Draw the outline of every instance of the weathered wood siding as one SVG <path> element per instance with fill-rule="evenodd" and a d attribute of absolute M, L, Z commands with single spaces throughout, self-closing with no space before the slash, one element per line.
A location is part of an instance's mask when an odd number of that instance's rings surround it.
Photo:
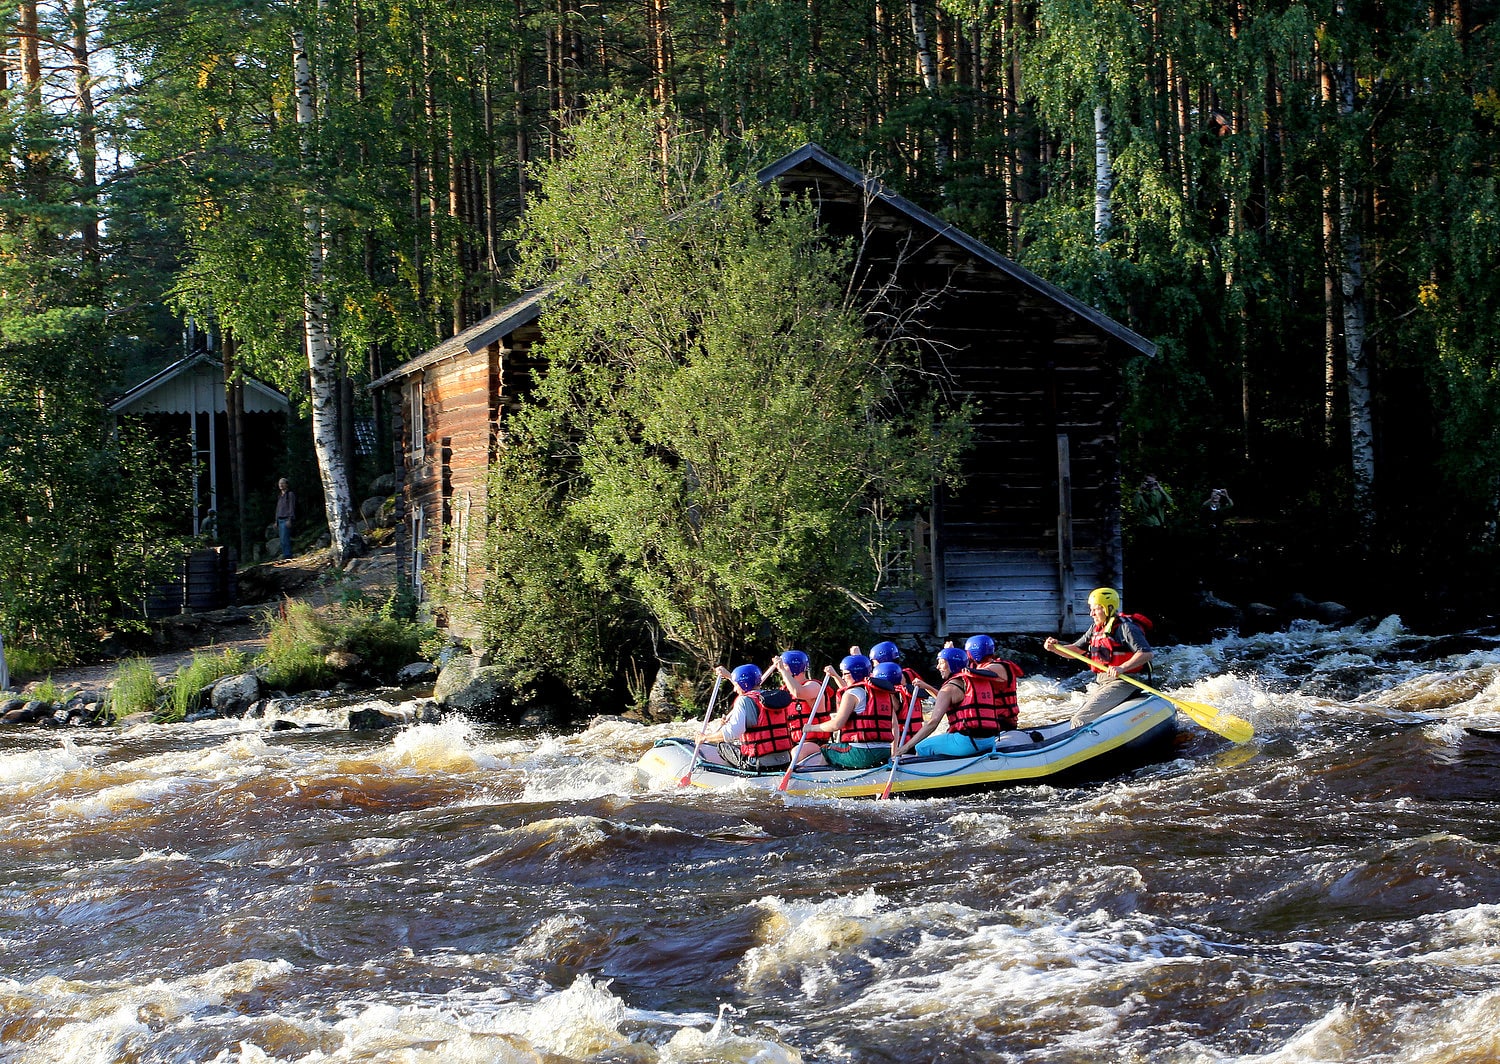
<path fill-rule="evenodd" d="M 1079 597 L 1096 585 L 1120 583 L 1118 426 L 1123 354 L 1096 325 L 938 233 L 912 226 L 912 218 L 878 201 L 867 202 L 863 191 L 812 162 L 783 176 L 782 187 L 811 196 L 831 232 L 864 237 L 862 289 L 894 293 L 893 314 L 920 347 L 923 366 L 954 403 L 971 403 L 977 449 L 965 463 L 966 483 L 960 492 L 942 491 L 933 514 L 935 550 L 930 608 L 923 617 L 918 595 L 886 595 L 890 607 L 873 620 L 888 632 L 938 638 L 975 632 L 1018 633 L 1054 632 L 1077 612 Z M 1069 438 L 1073 601 L 1065 602 L 1060 571 L 1058 435 Z"/>
<path fill-rule="evenodd" d="M 422 553 L 425 563 L 424 584 L 440 566 L 454 588 L 476 592 L 483 582 L 475 531 L 482 532 L 492 431 L 493 394 L 498 389 L 498 352 L 493 349 L 463 358 L 456 358 L 427 367 L 420 376 L 422 442 L 420 448 L 407 448 L 405 492 L 408 509 L 421 511 L 426 540 Z M 405 390 L 404 423 L 416 423 L 408 406 L 416 397 L 415 380 Z"/>
<path fill-rule="evenodd" d="M 446 625 L 457 634 L 472 635 L 478 628 L 474 610 L 482 599 L 485 584 L 484 541 L 487 528 L 488 479 L 503 416 L 518 406 L 537 365 L 530 352 L 538 334 L 534 324 L 529 324 L 475 352 L 463 351 L 407 375 L 401 387 L 398 430 L 407 433 L 403 460 L 401 493 L 404 519 L 398 525 L 398 542 L 406 563 L 422 565 L 421 583 L 428 586 L 440 577 L 449 591 Z M 421 419 L 414 419 L 411 405 L 419 383 L 422 404 Z M 413 423 L 422 426 L 421 447 L 413 446 L 408 434 Z M 424 542 L 410 542 L 420 526 Z"/>

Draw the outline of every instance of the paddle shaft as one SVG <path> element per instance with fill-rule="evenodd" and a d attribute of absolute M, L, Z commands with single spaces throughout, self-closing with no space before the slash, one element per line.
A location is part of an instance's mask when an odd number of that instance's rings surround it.
<path fill-rule="evenodd" d="M 693 751 L 693 755 L 686 772 L 679 780 L 678 786 L 683 787 L 688 785 L 692 773 L 697 763 L 698 757 L 712 712 L 723 680 L 722 676 L 717 675 Z"/>
<path fill-rule="evenodd" d="M 786 791 L 802 747 L 806 741 L 807 730 L 816 716 L 823 702 L 831 677 L 825 675 L 822 685 L 805 722 L 797 744 L 792 753 L 791 759 L 786 770 L 778 784 L 778 790 Z"/>
<path fill-rule="evenodd" d="M 897 750 L 904 745 L 914 710 L 920 697 L 921 690 L 914 683 L 911 697 L 902 727 L 900 737 L 896 745 Z M 893 753 L 891 760 L 891 769 L 884 787 L 877 800 L 887 800 L 891 794 L 895 775 L 899 761 L 899 756 Z"/>
<path fill-rule="evenodd" d="M 1203 726 L 1237 743 L 1249 741 L 1254 735 L 1253 727 L 1246 721 L 1217 707 L 1175 699 L 1127 674 L 1119 673 L 1116 677 L 1138 688 L 1165 700 Z M 1057 652 L 1084 662 L 1097 672 L 1106 672 L 1108 667 L 1079 652 L 1071 646 L 1056 641 L 1053 645 Z"/>

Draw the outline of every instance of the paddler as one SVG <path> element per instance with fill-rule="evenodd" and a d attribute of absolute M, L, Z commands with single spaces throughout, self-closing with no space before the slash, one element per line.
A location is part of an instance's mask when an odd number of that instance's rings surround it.
<path fill-rule="evenodd" d="M 926 696 L 935 697 L 938 690 L 927 682 L 913 669 L 903 665 L 903 653 L 895 642 L 887 640 L 875 644 L 871 649 L 869 656 L 875 664 L 894 662 L 901 664 L 905 683 L 909 688 L 914 686 L 922 690 Z"/>
<path fill-rule="evenodd" d="M 1154 653 L 1139 625 L 1130 617 L 1121 613 L 1121 596 L 1115 588 L 1101 587 L 1091 591 L 1088 599 L 1091 627 L 1067 647 L 1087 655 L 1104 667 L 1095 672 L 1088 697 L 1070 720 L 1073 727 L 1081 727 L 1098 719 L 1132 698 L 1142 696 L 1140 689 L 1119 677 L 1143 672 L 1148 679 Z M 1056 638 L 1050 637 L 1043 642 L 1045 649 L 1067 658 Z"/>
<path fill-rule="evenodd" d="M 997 658 L 993 640 L 988 635 L 971 638 L 964 648 L 946 647 L 938 653 L 937 666 L 943 680 L 931 711 L 921 730 L 897 750 L 898 754 L 914 748 L 919 756 L 972 756 L 993 751 L 996 737 L 1003 731 L 1015 729 L 1018 716 L 1016 682 L 1022 671 L 1014 663 Z M 936 735 L 932 734 L 945 718 L 950 730 Z"/>
<path fill-rule="evenodd" d="M 730 681 L 737 694 L 730 711 L 720 722 L 708 724 L 701 741 L 704 745 L 715 745 L 723 761 L 731 766 L 752 771 L 780 771 L 788 765 L 793 744 L 788 727 L 787 712 L 791 699 L 785 691 L 762 692 L 760 688 L 763 677 L 761 669 L 753 664 L 744 664 L 731 671 L 721 665 L 715 670 L 719 676 Z"/>
<path fill-rule="evenodd" d="M 804 651 L 790 648 L 777 657 L 773 663 L 792 701 L 787 711 L 788 729 L 794 746 L 803 739 L 803 730 L 808 722 L 821 723 L 830 719 L 837 699 L 837 687 L 830 682 L 827 688 L 809 678 L 810 658 Z M 817 747 L 829 740 L 830 736 L 827 732 L 814 731 L 807 734 L 802 757 L 816 753 Z"/>
<path fill-rule="evenodd" d="M 825 669 L 831 679 L 836 675 L 841 678 L 836 712 L 831 720 L 808 726 L 809 735 L 817 732 L 838 733 L 838 739 L 823 746 L 823 754 L 828 763 L 843 768 L 859 769 L 876 767 L 889 761 L 895 730 L 900 726 L 897 717 L 898 688 L 901 680 L 900 666 L 888 662 L 877 667 L 863 654 L 854 653 L 842 658 L 837 675 L 830 665 Z"/>

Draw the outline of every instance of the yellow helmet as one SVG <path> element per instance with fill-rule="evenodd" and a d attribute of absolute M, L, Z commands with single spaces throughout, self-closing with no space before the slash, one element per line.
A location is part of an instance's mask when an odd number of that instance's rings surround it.
<path fill-rule="evenodd" d="M 1112 615 L 1118 612 L 1121 606 L 1121 599 L 1119 594 L 1115 589 L 1108 587 L 1102 587 L 1093 589 L 1088 598 L 1089 607 L 1102 606 Z"/>

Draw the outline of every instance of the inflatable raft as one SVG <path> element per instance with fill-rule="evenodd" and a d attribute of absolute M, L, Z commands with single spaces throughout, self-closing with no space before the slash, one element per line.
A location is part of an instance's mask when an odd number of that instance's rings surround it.
<path fill-rule="evenodd" d="M 895 772 L 891 793 L 924 795 L 1042 781 L 1059 777 L 1100 776 L 1145 762 L 1169 747 L 1175 731 L 1176 708 L 1163 698 L 1153 696 L 1129 701 L 1113 712 L 1081 728 L 1074 728 L 1066 721 L 1002 734 L 993 753 L 960 757 L 902 757 Z M 693 763 L 694 737 L 662 739 L 637 762 L 637 776 L 645 786 L 675 789 L 686 774 L 690 786 L 713 789 L 742 788 L 777 790 L 785 772 L 757 773 L 725 765 L 718 757 L 716 748 L 704 746 Z M 864 770 L 802 764 L 793 771 L 785 788 L 787 794 L 835 797 L 873 797 L 881 794 L 892 774 L 889 764 Z"/>

